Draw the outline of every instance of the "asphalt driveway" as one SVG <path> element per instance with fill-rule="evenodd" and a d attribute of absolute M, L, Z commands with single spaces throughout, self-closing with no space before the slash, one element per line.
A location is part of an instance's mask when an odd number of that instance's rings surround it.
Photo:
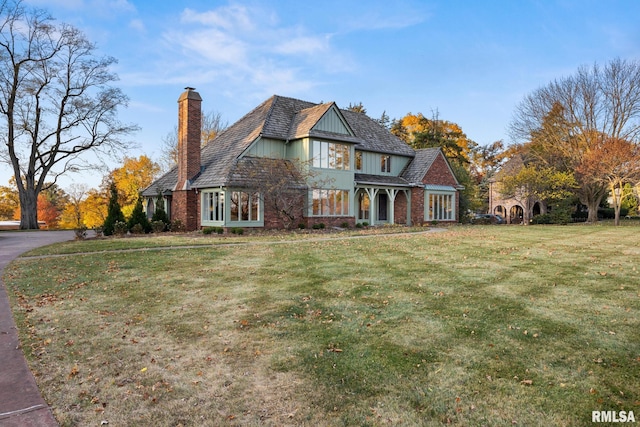
<path fill-rule="evenodd" d="M 0 362 L 0 418 L 0 427 L 27 427 L 31 426 L 46 427 L 58 426 L 49 407 L 42 397 L 31 372 L 28 367 L 19 343 L 16 327 L 10 307 L 7 292 L 2 277 L 4 268 L 14 259 L 23 253 L 31 249 L 50 244 L 74 239 L 74 231 L 35 231 L 23 232 L 2 231 L 0 235 Z"/>

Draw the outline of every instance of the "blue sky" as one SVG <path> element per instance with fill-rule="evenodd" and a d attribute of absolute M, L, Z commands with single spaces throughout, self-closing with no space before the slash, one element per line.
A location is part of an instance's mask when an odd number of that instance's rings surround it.
<path fill-rule="evenodd" d="M 371 117 L 378 118 L 385 111 L 392 119 L 419 112 L 430 118 L 437 110 L 440 118 L 458 123 L 469 138 L 482 145 L 501 140 L 509 142 L 506 130 L 515 106 L 525 95 L 556 78 L 572 74 L 582 65 L 603 64 L 614 58 L 640 59 L 640 1 L 634 0 L 466 0 L 328 0 L 309 2 L 282 0 L 226 1 L 100 0 L 24 0 L 28 4 L 45 8 L 59 21 L 69 23 L 83 30 L 98 46 L 100 54 L 114 56 L 120 61 L 114 70 L 121 77 L 117 84 L 130 98 L 129 108 L 120 112 L 121 121 L 137 123 L 142 130 L 131 137 L 139 144 L 129 155 L 145 154 L 158 159 L 161 139 L 174 128 L 177 118 L 177 99 L 185 86 L 195 87 L 203 98 L 203 110 L 218 112 L 231 124 L 274 93 L 316 102 L 335 101 L 341 107 L 362 102 Z M 81 181 L 97 187 L 101 173 L 71 175 L 60 185 Z M 0 168 L 0 185 L 6 185 L 12 172 L 4 164 Z"/>

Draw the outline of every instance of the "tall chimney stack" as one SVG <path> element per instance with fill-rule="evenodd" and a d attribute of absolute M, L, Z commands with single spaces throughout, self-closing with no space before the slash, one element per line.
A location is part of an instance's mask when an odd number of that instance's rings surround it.
<path fill-rule="evenodd" d="M 202 116 L 201 107 L 202 99 L 198 92 L 193 88 L 187 86 L 178 101 L 178 181 L 175 190 L 190 190 L 190 182 L 200 173 L 201 167 L 201 128 Z"/>

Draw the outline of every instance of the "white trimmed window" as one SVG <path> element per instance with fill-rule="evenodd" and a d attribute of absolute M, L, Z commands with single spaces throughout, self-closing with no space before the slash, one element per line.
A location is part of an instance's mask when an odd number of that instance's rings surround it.
<path fill-rule="evenodd" d="M 260 199 L 258 193 L 251 193 L 240 191 L 232 191 L 230 199 L 230 221 L 260 221 Z"/>
<path fill-rule="evenodd" d="M 369 220 L 370 201 L 368 193 L 363 192 L 359 192 L 358 199 L 358 219 L 363 220 Z"/>
<path fill-rule="evenodd" d="M 318 168 L 345 170 L 350 170 L 350 146 L 345 144 L 333 143 L 321 141 L 313 141 L 313 167 Z"/>
<path fill-rule="evenodd" d="M 349 216 L 349 190 L 318 189 L 314 189 L 312 192 L 312 216 Z"/>
<path fill-rule="evenodd" d="M 391 171 L 391 156 L 387 155 L 382 155 L 381 158 L 381 172 L 386 173 L 390 173 Z"/>
<path fill-rule="evenodd" d="M 362 152 L 360 151 L 356 151 L 355 154 L 355 168 L 357 171 L 361 171 L 362 169 Z"/>
<path fill-rule="evenodd" d="M 455 195 L 455 191 L 451 192 L 440 191 L 436 192 L 426 190 L 425 195 L 425 220 L 434 221 L 432 220 L 441 221 L 451 221 L 456 219 L 455 205 L 456 201 Z"/>
<path fill-rule="evenodd" d="M 225 195 L 224 191 L 202 191 L 202 217 L 203 221 L 224 221 L 224 203 Z"/>

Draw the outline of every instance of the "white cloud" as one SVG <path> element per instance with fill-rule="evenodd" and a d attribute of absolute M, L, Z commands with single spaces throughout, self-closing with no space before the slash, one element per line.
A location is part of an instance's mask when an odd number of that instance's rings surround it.
<path fill-rule="evenodd" d="M 165 41 L 172 43 L 177 43 L 180 48 L 190 53 L 190 57 L 200 57 L 200 61 L 206 61 L 212 65 L 219 64 L 230 64 L 238 66 L 246 63 L 246 48 L 244 42 L 231 34 L 220 31 L 214 28 L 197 30 L 192 32 L 172 32 L 165 35 Z"/>
<path fill-rule="evenodd" d="M 141 19 L 132 19 L 129 23 L 129 27 L 141 33 L 147 32 L 144 23 Z"/>
<path fill-rule="evenodd" d="M 288 55 L 304 54 L 309 55 L 320 52 L 325 52 L 330 49 L 328 36 L 303 36 L 284 40 L 274 47 L 274 51 L 281 54 Z"/>
<path fill-rule="evenodd" d="M 163 72 L 166 76 L 182 76 L 183 81 L 201 85 L 224 81 L 226 86 L 246 95 L 298 94 L 318 85 L 317 76 L 326 71 L 334 72 L 338 69 L 344 72 L 352 61 L 332 46 L 330 35 L 325 33 L 314 34 L 303 26 L 283 24 L 273 10 L 268 10 L 236 5 L 232 5 L 201 12 L 186 8 L 181 14 L 179 26 L 165 31 L 162 38 L 165 49 L 165 60 L 172 74 Z M 331 63 L 338 58 L 340 66 Z"/>
<path fill-rule="evenodd" d="M 251 18 L 249 9 L 243 6 L 235 5 L 222 7 L 215 10 L 199 13 L 188 8 L 184 10 L 181 16 L 182 23 L 198 23 L 207 26 L 218 27 L 232 31 L 254 31 L 254 26 Z"/>

